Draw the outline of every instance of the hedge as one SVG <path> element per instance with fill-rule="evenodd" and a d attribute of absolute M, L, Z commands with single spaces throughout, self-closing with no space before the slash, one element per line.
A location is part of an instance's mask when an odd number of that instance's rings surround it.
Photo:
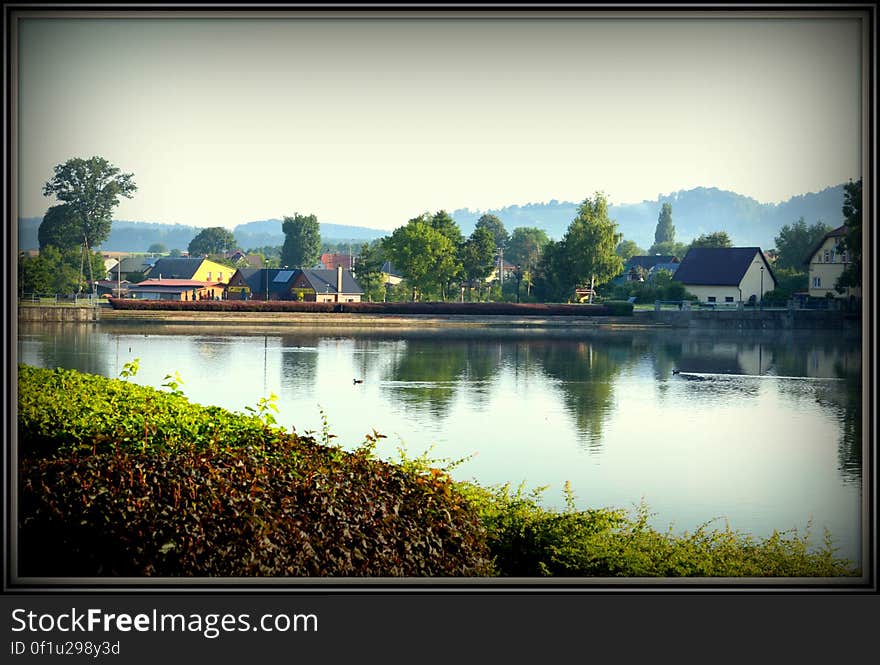
<path fill-rule="evenodd" d="M 209 301 L 179 301 L 126 299 L 110 298 L 109 303 L 118 310 L 204 311 L 217 312 L 279 312 L 381 314 L 394 315 L 476 315 L 491 316 L 498 315 L 533 316 L 623 316 L 632 314 L 632 306 L 627 303 L 584 304 L 498 303 L 390 302 L 375 303 L 363 302 L 343 302 L 339 303 L 284 301 L 245 301 L 231 300 Z"/>

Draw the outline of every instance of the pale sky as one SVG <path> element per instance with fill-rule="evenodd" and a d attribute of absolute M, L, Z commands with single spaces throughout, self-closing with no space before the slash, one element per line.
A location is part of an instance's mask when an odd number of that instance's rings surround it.
<path fill-rule="evenodd" d="M 861 177 L 862 47 L 859 21 L 822 13 L 813 18 L 738 18 L 731 12 L 696 20 L 669 13 L 658 18 L 564 18 L 550 14 L 514 19 L 502 16 L 399 19 L 378 16 L 307 19 L 300 15 L 210 19 L 205 11 L 190 18 L 154 18 L 121 13 L 115 18 L 31 18 L 19 23 L 19 216 L 42 216 L 56 201 L 41 194 L 54 166 L 73 157 L 102 156 L 133 176 L 139 190 L 116 209 L 114 219 L 224 227 L 301 212 L 325 222 L 392 229 L 424 211 L 492 208 L 532 202 L 577 201 L 603 190 L 612 204 L 631 203 L 698 186 L 725 188 L 769 204 Z"/>

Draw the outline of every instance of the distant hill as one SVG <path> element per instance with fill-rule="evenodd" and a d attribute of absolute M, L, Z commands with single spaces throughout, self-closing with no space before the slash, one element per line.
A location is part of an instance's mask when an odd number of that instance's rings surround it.
<path fill-rule="evenodd" d="M 832 227 L 842 226 L 843 184 L 798 196 L 778 204 L 765 204 L 733 192 L 703 187 L 658 196 L 656 200 L 632 204 L 613 205 L 609 207 L 610 217 L 618 223 L 618 230 L 646 250 L 653 244 L 656 225 L 663 202 L 671 203 L 676 241 L 687 242 L 702 234 L 722 230 L 728 233 L 735 245 L 771 248 L 775 245 L 774 239 L 783 225 L 795 223 L 802 215 L 809 225 L 820 220 Z M 561 202 L 554 200 L 547 203 L 508 206 L 500 209 L 480 211 L 460 209 L 451 213 L 465 234 L 470 234 L 481 214 L 490 213 L 499 217 L 509 231 L 518 226 L 533 226 L 544 229 L 551 238 L 558 239 L 562 237 L 571 221 L 576 216 L 579 202 Z"/>
<path fill-rule="evenodd" d="M 671 203 L 677 242 L 688 242 L 699 235 L 724 230 L 736 246 L 759 246 L 765 249 L 775 247 L 774 239 L 783 225 L 795 223 L 802 216 L 809 225 L 819 220 L 833 228 L 842 225 L 843 183 L 817 192 L 800 195 L 778 204 L 766 204 L 730 191 L 701 187 L 658 196 L 656 200 L 610 206 L 609 211 L 623 236 L 647 250 L 653 244 L 655 227 L 663 202 Z M 481 211 L 458 209 L 451 213 L 465 235 L 470 235 L 481 214 L 490 213 L 499 217 L 509 232 L 519 226 L 532 226 L 544 229 L 551 238 L 560 239 L 577 213 L 579 203 L 552 200 L 548 203 L 531 203 Z M 146 251 L 152 243 L 162 243 L 169 249 L 186 249 L 189 243 L 202 229 L 198 227 L 147 222 L 113 221 L 111 235 L 100 248 L 109 251 Z M 232 230 L 242 249 L 282 245 L 284 240 L 280 218 L 242 223 Z M 326 223 L 320 223 L 323 241 L 362 243 L 391 234 L 386 230 Z M 42 218 L 19 218 L 19 249 L 38 249 L 37 231 Z"/>

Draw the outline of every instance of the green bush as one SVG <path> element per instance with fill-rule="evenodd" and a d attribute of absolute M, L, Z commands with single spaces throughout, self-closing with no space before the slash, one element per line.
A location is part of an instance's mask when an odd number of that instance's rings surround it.
<path fill-rule="evenodd" d="M 573 495 L 566 485 L 566 508 L 561 511 L 544 509 L 539 503 L 540 489 L 525 495 L 522 487 L 513 492 L 507 484 L 491 491 L 471 484 L 464 493 L 479 509 L 486 527 L 489 547 L 500 576 L 628 577 L 824 577 L 853 576 L 860 573 L 851 563 L 835 557 L 830 535 L 826 533 L 823 545 L 817 549 L 811 546 L 809 532 L 801 536 L 794 530 L 757 541 L 750 536 L 729 529 L 713 530 L 706 524 L 692 533 L 659 532 L 648 525 L 649 513 L 644 503 L 631 514 L 619 509 L 576 510 Z"/>
<path fill-rule="evenodd" d="M 437 470 L 417 471 L 372 459 L 370 441 L 353 453 L 269 426 L 258 418 L 192 405 L 182 396 L 66 370 L 39 370 L 22 366 L 19 374 L 20 406 L 19 528 L 21 573 L 28 576 L 477 576 L 491 574 L 483 524 L 447 475 Z"/>

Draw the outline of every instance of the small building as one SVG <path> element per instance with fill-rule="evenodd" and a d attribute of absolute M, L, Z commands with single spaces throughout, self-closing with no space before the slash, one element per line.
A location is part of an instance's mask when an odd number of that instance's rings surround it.
<path fill-rule="evenodd" d="M 736 248 L 690 248 L 674 274 L 673 280 L 679 282 L 702 303 L 711 304 L 734 304 L 760 301 L 763 294 L 776 288 L 777 281 L 760 247 L 738 247 Z"/>
<path fill-rule="evenodd" d="M 805 263 L 808 267 L 808 279 L 809 297 L 814 298 L 847 298 L 860 295 L 860 289 L 846 288 L 842 294 L 835 290 L 835 284 L 849 263 L 849 258 L 846 251 L 840 244 L 847 234 L 845 225 L 830 231 L 820 240 L 805 259 Z"/>
<path fill-rule="evenodd" d="M 188 258 L 162 258 L 157 260 L 147 274 L 150 279 L 167 279 L 190 280 L 209 283 L 227 283 L 234 273 L 236 269 L 203 257 Z"/>
<path fill-rule="evenodd" d="M 328 270 L 306 269 L 300 270 L 294 278 L 292 289 L 295 299 L 304 301 L 327 302 L 360 302 L 364 293 L 362 288 L 355 279 L 350 270 L 345 270 L 341 265 L 334 270 Z"/>
<path fill-rule="evenodd" d="M 224 285 L 217 282 L 204 282 L 195 280 L 179 279 L 158 279 L 150 278 L 138 283 L 128 285 L 128 298 L 151 300 L 170 300 L 181 301 L 204 300 L 217 300 L 222 298 L 224 291 Z"/>

